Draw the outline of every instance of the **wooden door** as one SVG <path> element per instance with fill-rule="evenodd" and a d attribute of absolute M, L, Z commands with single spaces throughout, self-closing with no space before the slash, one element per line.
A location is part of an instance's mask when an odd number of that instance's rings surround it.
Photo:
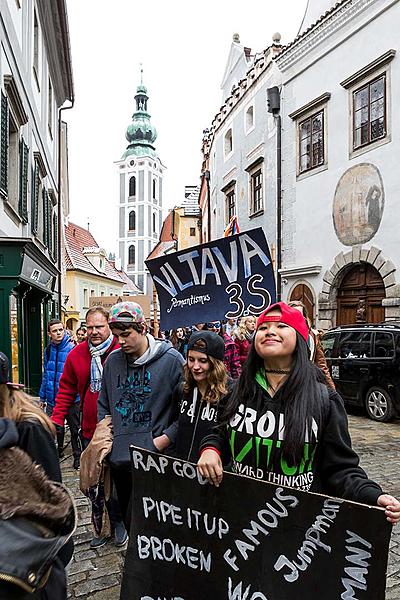
<path fill-rule="evenodd" d="M 382 305 L 382 301 L 385 297 L 385 290 L 383 280 L 378 271 L 373 267 L 365 263 L 360 263 L 352 268 L 344 277 L 338 290 L 337 299 L 337 325 L 341 325 L 359 323 L 378 323 L 384 321 L 384 309 Z"/>
<path fill-rule="evenodd" d="M 311 289 L 305 284 L 298 284 L 291 293 L 290 297 L 290 301 L 301 301 L 305 305 L 310 321 L 314 326 L 315 320 L 315 307 L 313 295 Z"/>

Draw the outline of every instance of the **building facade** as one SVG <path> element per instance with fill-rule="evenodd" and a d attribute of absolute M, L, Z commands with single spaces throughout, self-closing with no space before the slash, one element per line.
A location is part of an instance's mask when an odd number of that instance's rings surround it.
<path fill-rule="evenodd" d="M 80 325 L 85 323 L 85 317 L 87 310 L 92 306 L 91 298 L 108 298 L 113 296 L 118 297 L 128 294 L 137 294 L 138 290 L 126 274 L 116 268 L 113 262 L 108 259 L 105 250 L 99 246 L 90 231 L 70 222 L 65 228 L 65 244 L 64 253 L 65 275 L 65 283 L 63 287 L 64 320 L 68 329 L 75 331 Z"/>
<path fill-rule="evenodd" d="M 275 60 L 282 75 L 282 134 L 283 228 L 282 267 L 283 295 L 285 299 L 303 299 L 318 326 L 324 329 L 340 324 L 382 321 L 386 319 L 400 319 L 400 287 L 399 282 L 400 250 L 397 220 L 400 211 L 397 204 L 400 179 L 397 161 L 400 151 L 400 115 L 396 109 L 400 88 L 399 38 L 400 4 L 397 0 L 343 0 L 339 2 L 312 0 L 308 5 L 301 33 Z"/>
<path fill-rule="evenodd" d="M 0 323 L 0 347 L 11 359 L 13 381 L 22 380 L 35 393 L 40 385 L 42 371 L 42 352 L 47 340 L 46 329 L 48 319 L 59 314 L 61 293 L 60 210 L 59 158 L 60 154 L 61 122 L 59 110 L 66 100 L 73 102 L 74 96 L 66 5 L 66 1 L 52 2 L 44 0 L 0 0 L 0 86 L 1 90 L 0 183 Z"/>
<path fill-rule="evenodd" d="M 152 259 L 197 245 L 201 243 L 201 212 L 198 201 L 199 197 L 199 186 L 185 186 L 185 196 L 180 206 L 177 206 L 170 210 L 162 225 L 159 240 L 147 258 Z"/>
<path fill-rule="evenodd" d="M 162 223 L 163 187 L 163 179 L 165 168 L 156 152 L 154 144 L 157 137 L 156 129 L 152 124 L 147 110 L 148 96 L 146 87 L 142 84 L 138 86 L 135 97 L 136 109 L 133 115 L 132 120 L 126 131 L 126 137 L 129 143 L 121 159 L 116 162 L 119 179 L 119 218 L 118 251 L 122 267 L 138 288 L 145 294 L 151 293 L 152 288 L 151 279 L 146 269 L 144 261 L 158 241 Z"/>
<path fill-rule="evenodd" d="M 222 82 L 224 103 L 212 122 L 211 127 L 204 132 L 203 143 L 203 166 L 199 201 L 202 214 L 202 242 L 222 237 L 232 217 L 236 215 L 241 231 L 262 226 L 272 248 L 276 242 L 276 168 L 277 146 L 277 120 L 267 109 L 267 90 L 279 84 L 280 76 L 273 59 L 281 50 L 279 33 L 275 35 L 271 46 L 261 53 L 252 55 L 250 49 L 241 45 L 239 36 L 235 33 Z"/>

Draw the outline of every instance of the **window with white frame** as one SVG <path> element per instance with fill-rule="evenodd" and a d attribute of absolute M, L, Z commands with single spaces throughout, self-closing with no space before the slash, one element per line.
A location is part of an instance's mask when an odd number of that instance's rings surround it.
<path fill-rule="evenodd" d="M 129 196 L 132 197 L 136 195 L 136 178 L 135 176 L 131 176 L 129 180 Z"/>
<path fill-rule="evenodd" d="M 224 140 L 224 153 L 225 157 L 229 156 L 232 153 L 233 149 L 233 138 L 232 129 L 227 129 L 229 130 L 225 133 Z"/>
<path fill-rule="evenodd" d="M 352 93 L 353 101 L 353 150 L 370 144 L 375 141 L 385 137 L 387 132 L 386 123 L 386 75 L 382 74 L 358 88 Z"/>
<path fill-rule="evenodd" d="M 51 138 L 53 137 L 53 104 L 54 100 L 52 83 L 51 82 L 50 77 L 48 80 L 48 127 Z"/>
<path fill-rule="evenodd" d="M 299 123 L 298 128 L 299 150 L 299 172 L 301 173 L 320 166 L 324 164 L 324 111 L 322 109 Z"/>
<path fill-rule="evenodd" d="M 252 105 L 247 108 L 245 115 L 245 130 L 247 134 L 250 131 L 254 128 L 254 106 Z"/>
<path fill-rule="evenodd" d="M 128 251 L 128 265 L 133 266 L 135 265 L 135 247 L 134 245 L 130 245 Z"/>
<path fill-rule="evenodd" d="M 38 18 L 36 8 L 34 8 L 33 15 L 33 68 L 34 76 L 38 89 L 40 89 L 40 42 L 41 44 L 40 35 L 40 31 Z"/>
<path fill-rule="evenodd" d="M 250 215 L 254 215 L 260 213 L 263 209 L 263 178 L 262 163 L 254 169 L 249 173 L 250 181 Z"/>
<path fill-rule="evenodd" d="M 390 49 L 339 83 L 348 91 L 350 115 L 349 156 L 351 158 L 376 147 L 391 141 L 391 62 L 396 54 L 396 50 Z"/>
<path fill-rule="evenodd" d="M 226 226 L 230 223 L 231 219 L 236 213 L 236 204 L 235 183 L 224 189 L 225 197 L 225 224 Z"/>
<path fill-rule="evenodd" d="M 129 231 L 135 231 L 136 229 L 136 215 L 135 211 L 130 211 L 129 216 L 129 221 L 128 228 L 129 226 Z"/>
<path fill-rule="evenodd" d="M 1 115 L 0 156 L 1 160 L 0 177 L 0 193 L 14 211 L 26 222 L 28 221 L 27 208 L 28 171 L 29 157 L 29 149 L 20 134 L 22 125 L 26 123 L 28 118 L 23 108 L 23 104 L 13 77 L 5 74 L 4 79 L 5 93 L 1 92 Z"/>
<path fill-rule="evenodd" d="M 297 137 L 297 175 L 317 173 L 326 168 L 328 163 L 327 156 L 327 118 L 328 102 L 331 96 L 330 92 L 325 93 L 306 104 L 289 115 L 295 122 Z"/>

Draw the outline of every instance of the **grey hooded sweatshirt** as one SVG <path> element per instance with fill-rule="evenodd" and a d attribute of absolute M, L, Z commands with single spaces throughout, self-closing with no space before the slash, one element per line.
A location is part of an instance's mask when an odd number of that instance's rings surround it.
<path fill-rule="evenodd" d="M 153 442 L 154 437 L 164 434 L 173 439 L 176 424 L 171 423 L 171 406 L 172 392 L 181 379 L 184 360 L 181 354 L 173 348 L 170 342 L 154 339 L 152 335 L 147 335 L 149 346 L 146 352 L 137 359 L 125 354 L 120 348 L 109 355 L 104 367 L 101 391 L 98 400 L 98 421 L 111 414 L 113 431 L 113 445 L 109 460 L 112 467 L 119 468 L 130 468 L 129 448 L 130 444 L 152 451 L 157 451 Z"/>

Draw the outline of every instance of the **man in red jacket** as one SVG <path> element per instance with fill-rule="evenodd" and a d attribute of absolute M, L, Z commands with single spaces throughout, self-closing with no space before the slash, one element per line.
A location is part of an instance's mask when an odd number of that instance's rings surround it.
<path fill-rule="evenodd" d="M 60 381 L 54 409 L 51 417 L 54 423 L 59 426 L 64 426 L 64 421 L 69 410 L 79 393 L 80 399 L 82 444 L 84 448 L 89 444 L 97 425 L 97 402 L 100 390 L 104 362 L 112 351 L 119 348 L 117 340 L 112 334 L 108 324 L 109 313 L 102 307 L 93 307 L 86 313 L 87 339 L 73 348 L 68 355 Z M 109 511 L 115 533 L 115 541 L 117 545 L 123 545 L 128 538 L 117 507 L 113 501 Z M 95 537 L 91 541 L 91 547 L 99 547 L 105 544 L 108 538 Z M 94 523 L 96 519 L 95 512 L 92 506 L 92 519 Z"/>

